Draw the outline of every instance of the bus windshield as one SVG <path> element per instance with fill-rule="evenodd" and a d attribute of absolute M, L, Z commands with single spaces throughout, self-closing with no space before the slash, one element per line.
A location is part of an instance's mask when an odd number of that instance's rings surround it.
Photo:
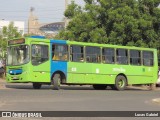
<path fill-rule="evenodd" d="M 19 65 L 24 64 L 29 62 L 29 46 L 27 45 L 22 45 L 18 46 L 12 46 L 8 47 L 7 61 L 7 65 Z"/>

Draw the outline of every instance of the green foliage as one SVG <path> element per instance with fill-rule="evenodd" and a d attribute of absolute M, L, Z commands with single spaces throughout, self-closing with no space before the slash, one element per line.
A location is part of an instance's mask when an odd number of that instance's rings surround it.
<path fill-rule="evenodd" d="M 59 33 L 58 37 L 61 39 L 66 39 L 78 41 L 88 42 L 92 42 L 122 45 L 136 46 L 149 47 L 160 48 L 160 9 L 158 6 L 160 5 L 160 1 L 158 0 L 83 0 L 85 1 L 85 5 L 83 8 L 79 6 L 73 2 L 69 5 L 67 10 L 65 11 L 65 15 L 70 21 L 67 27 Z"/>
<path fill-rule="evenodd" d="M 69 17 L 67 18 L 72 18 L 77 14 L 81 12 L 81 7 L 76 4 L 75 5 L 73 1 L 72 1 L 70 6 L 67 7 L 69 8 L 65 11 L 64 15 L 65 13 L 65 16 Z"/>
<path fill-rule="evenodd" d="M 4 26 L 0 32 L 0 50 L 2 53 L 5 53 L 7 45 L 7 41 L 15 38 L 22 37 L 22 34 L 19 32 L 18 32 L 16 27 L 14 27 L 14 23 L 12 21 L 8 26 Z M 0 53 L 0 57 L 4 57 L 5 56 L 1 56 L 4 55 L 4 54 L 1 55 Z"/>

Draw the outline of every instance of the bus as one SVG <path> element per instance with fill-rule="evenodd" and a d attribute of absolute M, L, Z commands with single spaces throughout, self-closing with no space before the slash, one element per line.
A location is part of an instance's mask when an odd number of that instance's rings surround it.
<path fill-rule="evenodd" d="M 23 38 L 10 40 L 8 41 L 7 56 L 6 77 L 6 81 L 10 83 L 32 83 L 34 89 L 40 89 L 43 84 L 51 85 L 53 89 L 58 90 L 60 89 L 61 85 L 92 85 L 94 89 L 100 89 L 102 90 L 109 86 L 113 89 L 121 91 L 125 89 L 127 85 L 149 85 L 153 87 L 157 80 L 158 63 L 157 56 L 157 49 L 126 46 L 113 45 L 107 44 L 103 44 L 71 41 L 67 40 L 57 40 L 47 39 L 43 37 L 39 36 L 32 36 Z"/>

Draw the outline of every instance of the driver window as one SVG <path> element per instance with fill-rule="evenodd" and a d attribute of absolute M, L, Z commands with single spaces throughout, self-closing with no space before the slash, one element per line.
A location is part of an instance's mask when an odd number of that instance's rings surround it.
<path fill-rule="evenodd" d="M 32 63 L 33 65 L 37 65 L 42 63 L 48 60 L 49 59 L 48 50 L 48 46 L 46 45 L 32 45 Z"/>

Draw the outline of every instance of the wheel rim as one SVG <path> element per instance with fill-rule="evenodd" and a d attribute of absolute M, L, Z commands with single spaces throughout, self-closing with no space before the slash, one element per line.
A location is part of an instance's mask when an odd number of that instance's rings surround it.
<path fill-rule="evenodd" d="M 58 82 L 58 86 L 60 86 L 61 82 L 60 84 L 60 78 L 59 76 Z"/>
<path fill-rule="evenodd" d="M 121 88 L 125 87 L 124 86 L 124 80 L 122 79 L 120 79 L 118 83 L 118 86 Z"/>

